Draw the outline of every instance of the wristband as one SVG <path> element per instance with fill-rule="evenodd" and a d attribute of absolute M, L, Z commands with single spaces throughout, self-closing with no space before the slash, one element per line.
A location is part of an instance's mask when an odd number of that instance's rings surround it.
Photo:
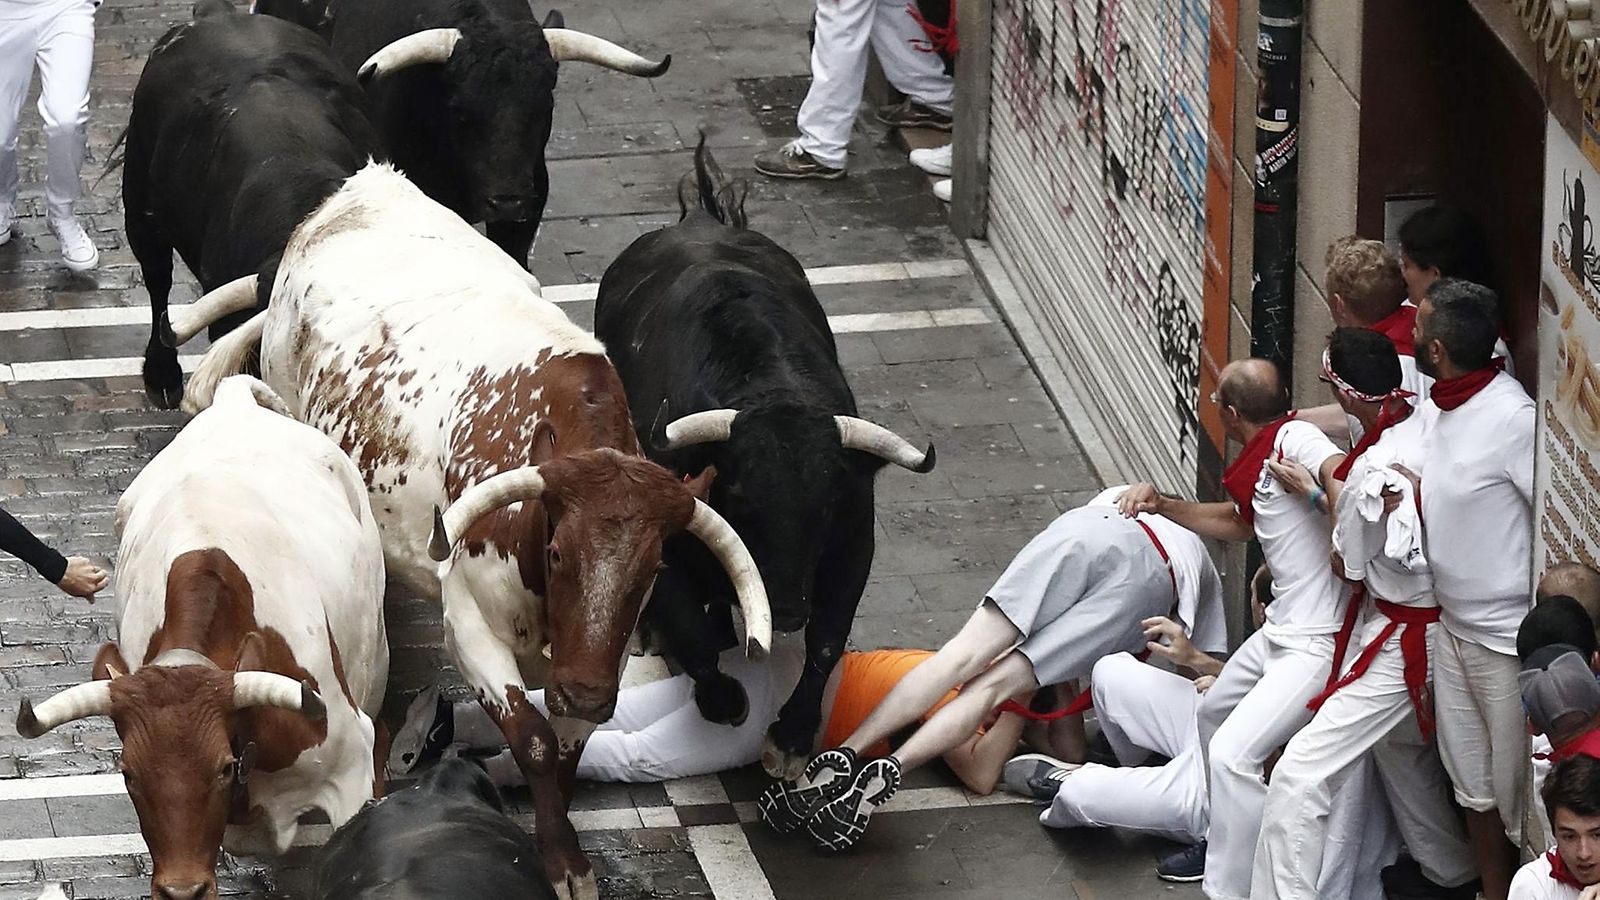
<path fill-rule="evenodd" d="M 1309 496 L 1310 505 L 1313 511 L 1320 511 L 1317 503 L 1327 494 L 1321 486 L 1315 486 L 1312 492 Z"/>

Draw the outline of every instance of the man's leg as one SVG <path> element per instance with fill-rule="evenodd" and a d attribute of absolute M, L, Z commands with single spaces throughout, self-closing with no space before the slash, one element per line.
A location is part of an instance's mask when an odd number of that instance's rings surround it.
<path fill-rule="evenodd" d="M 859 754 L 917 721 L 953 688 L 971 681 L 984 672 L 997 657 L 1016 644 L 1022 635 L 993 602 L 985 600 L 956 636 L 902 678 L 844 743 Z"/>
<path fill-rule="evenodd" d="M 954 79 L 945 74 L 943 61 L 937 53 L 920 51 L 913 45 L 914 41 L 926 41 L 926 34 L 909 13 L 906 0 L 877 0 L 876 14 L 871 29 L 871 44 L 888 81 L 899 91 L 923 106 L 946 115 L 952 113 L 954 94 Z"/>
<path fill-rule="evenodd" d="M 1196 713 L 1201 699 L 1191 680 L 1137 660 L 1131 654 L 1119 653 L 1102 658 L 1093 668 L 1091 677 L 1094 706 L 1101 728 L 1122 766 L 1140 766 L 1152 750 L 1173 760 L 1198 743 Z"/>
<path fill-rule="evenodd" d="M 40 32 L 39 26 L 33 21 L 6 22 L 6 27 L 0 28 L 0 207 L 15 203 L 19 186 L 17 151 L 21 110 L 31 83 Z M 0 222 L 1 229 L 10 223 Z"/>
<path fill-rule="evenodd" d="M 893 753 L 902 771 L 910 771 L 960 745 L 975 734 L 987 715 L 1001 703 L 1015 695 L 1038 687 L 1032 664 L 1021 652 L 1012 651 L 974 678 L 966 681 L 957 697 L 942 707 Z M 857 746 L 853 735 L 846 743 L 859 754 L 874 744 L 876 739 Z M 923 710 L 933 705 L 931 700 Z M 894 697 L 892 693 L 885 703 Z"/>
<path fill-rule="evenodd" d="M 1347 897 L 1351 900 L 1386 900 L 1380 872 L 1397 858 L 1401 847 L 1394 821 L 1369 754 L 1356 763 L 1334 796 L 1328 824 L 1328 842 L 1322 853 L 1321 875 L 1317 887 L 1317 898 Z"/>
<path fill-rule="evenodd" d="M 1324 687 L 1331 667 L 1332 639 L 1327 637 L 1299 638 L 1276 642 L 1269 648 L 1261 678 L 1220 726 L 1210 742 L 1209 761 L 1211 814 L 1204 882 L 1205 893 L 1213 900 L 1245 900 L 1248 896 L 1267 791 L 1264 775 L 1266 758 L 1286 743 L 1312 717 L 1305 705 Z"/>
<path fill-rule="evenodd" d="M 1052 827 L 1121 827 L 1165 837 L 1183 843 L 1196 843 L 1204 837 L 1206 822 L 1205 776 L 1197 743 L 1162 766 L 1123 767 L 1115 768 L 1089 763 L 1065 776 L 1050 807 L 1041 814 L 1040 823 Z"/>
<path fill-rule="evenodd" d="M 1500 654 L 1456 637 L 1441 627 L 1433 634 L 1434 681 L 1438 740 L 1441 758 L 1455 788 L 1456 801 L 1466 810 L 1466 828 L 1487 900 L 1505 900 L 1516 865 L 1522 803 L 1522 771 L 1528 752 L 1516 680 L 1517 658 Z M 1510 736 L 1506 723 L 1515 717 L 1520 735 Z M 1507 758 L 1516 752 L 1520 737 L 1521 752 L 1516 760 Z"/>
<path fill-rule="evenodd" d="M 824 166 L 840 169 L 846 166 L 846 149 L 861 102 L 867 68 L 867 52 L 877 0 L 818 0 L 811 60 L 812 83 L 798 113 L 799 146 Z"/>
<path fill-rule="evenodd" d="M 41 81 L 41 92 L 38 107 L 43 119 L 48 158 L 47 200 L 49 216 L 53 219 L 70 219 L 73 215 L 73 204 L 81 192 L 80 172 L 86 149 L 90 76 L 94 49 L 93 4 L 88 0 L 70 0 L 55 17 L 41 37 L 37 57 Z"/>

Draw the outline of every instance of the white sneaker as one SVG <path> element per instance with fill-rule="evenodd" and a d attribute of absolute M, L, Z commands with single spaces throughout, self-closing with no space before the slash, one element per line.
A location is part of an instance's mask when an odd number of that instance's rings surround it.
<path fill-rule="evenodd" d="M 10 203 L 0 203 L 0 246 L 4 245 L 10 241 L 13 233 L 13 226 L 16 216 L 14 204 Z"/>
<path fill-rule="evenodd" d="M 909 155 L 909 161 L 917 168 L 931 175 L 946 177 L 950 176 L 952 172 L 952 145 L 947 144 L 940 147 L 912 150 Z"/>
<path fill-rule="evenodd" d="M 69 270 L 81 273 L 95 268 L 99 260 L 99 251 L 76 217 L 67 218 L 51 218 L 49 222 L 50 229 L 60 241 L 63 261 Z"/>
<path fill-rule="evenodd" d="M 932 192 L 938 199 L 947 203 L 951 202 L 952 190 L 952 179 L 946 178 L 935 182 L 932 187 Z"/>

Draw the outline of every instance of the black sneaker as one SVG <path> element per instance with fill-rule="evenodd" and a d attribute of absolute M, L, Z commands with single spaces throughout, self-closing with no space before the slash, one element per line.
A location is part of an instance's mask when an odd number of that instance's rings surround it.
<path fill-rule="evenodd" d="M 418 694 L 409 706 L 403 723 L 392 739 L 386 769 L 390 777 L 408 775 L 424 763 L 440 758 L 453 741 L 453 704 L 441 694 L 437 686 L 430 686 Z"/>
<path fill-rule="evenodd" d="M 892 798 L 900 786 L 902 773 L 900 763 L 892 756 L 872 760 L 863 765 L 845 793 L 822 808 L 807 824 L 807 829 L 817 847 L 833 851 L 842 851 L 854 846 L 864 834 L 872 813 Z"/>
<path fill-rule="evenodd" d="M 841 796 L 849 789 L 856 773 L 857 759 L 854 751 L 846 746 L 823 751 L 812 758 L 798 779 L 774 782 L 758 798 L 758 808 L 762 819 L 779 834 L 787 834 L 794 831 L 829 803 Z"/>
<path fill-rule="evenodd" d="M 1204 873 L 1207 842 L 1201 841 L 1167 857 L 1157 863 L 1157 873 L 1160 878 L 1170 882 L 1189 883 L 1202 881 Z"/>
<path fill-rule="evenodd" d="M 911 128 L 926 128 L 946 132 L 953 131 L 953 119 L 951 115 L 938 112 L 908 98 L 898 104 L 879 107 L 876 112 L 876 118 L 881 122 L 892 127 Z"/>
<path fill-rule="evenodd" d="M 1054 798 L 1062 782 L 1078 765 L 1066 763 L 1043 754 L 1031 753 L 1020 755 L 1007 762 L 1003 768 L 1001 787 L 1011 793 L 1030 798 L 1041 803 L 1050 803 Z"/>
<path fill-rule="evenodd" d="M 818 161 L 800 146 L 799 141 L 795 139 L 776 150 L 757 154 L 754 159 L 754 167 L 757 172 L 774 178 L 797 179 L 839 180 L 845 177 L 845 169 L 827 166 Z"/>

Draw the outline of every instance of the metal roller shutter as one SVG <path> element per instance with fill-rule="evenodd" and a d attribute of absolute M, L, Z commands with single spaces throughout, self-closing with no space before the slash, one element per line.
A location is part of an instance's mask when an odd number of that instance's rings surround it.
<path fill-rule="evenodd" d="M 989 239 L 1124 474 L 1191 495 L 1195 489 L 1205 213 L 1209 43 L 1208 5 L 1197 0 L 994 0 L 989 157 Z"/>

